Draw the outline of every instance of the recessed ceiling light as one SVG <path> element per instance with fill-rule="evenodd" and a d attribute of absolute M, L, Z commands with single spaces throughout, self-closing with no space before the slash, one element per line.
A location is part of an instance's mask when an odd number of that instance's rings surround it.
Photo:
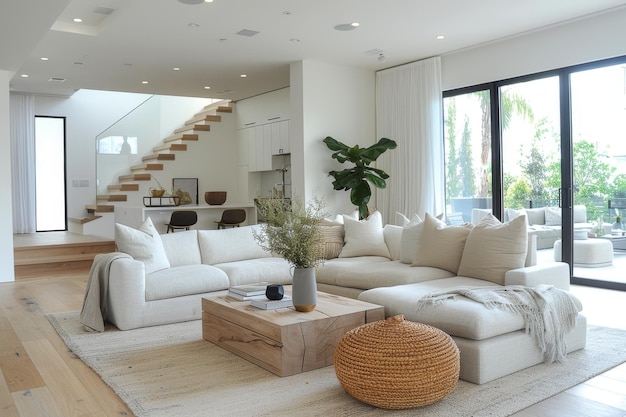
<path fill-rule="evenodd" d="M 80 18 L 74 18 L 73 21 L 77 23 L 81 23 L 83 20 Z"/>
<path fill-rule="evenodd" d="M 207 90 L 208 90 L 212 87 L 208 86 L 204 86 L 203 88 Z"/>
<path fill-rule="evenodd" d="M 149 83 L 149 82 L 145 80 L 141 82 L 143 85 L 144 83 L 144 85 Z"/>
<path fill-rule="evenodd" d="M 439 35 L 435 37 L 437 38 L 435 39 L 441 40 L 445 39 L 445 36 L 443 35 Z"/>
<path fill-rule="evenodd" d="M 40 60 L 45 61 L 47 61 L 50 60 L 46 57 L 41 57 Z"/>
<path fill-rule="evenodd" d="M 23 78 L 27 78 L 30 76 L 27 74 L 21 74 L 21 77 Z"/>
<path fill-rule="evenodd" d="M 351 26 L 356 27 L 357 27 L 361 25 L 357 22 L 353 22 L 352 24 L 351 22 Z"/>
<path fill-rule="evenodd" d="M 240 77 L 243 78 L 247 78 L 247 74 L 241 74 Z"/>
<path fill-rule="evenodd" d="M 357 23 L 347 23 L 345 24 L 340 24 L 335 26 L 334 29 L 340 31 L 350 31 L 355 29 L 360 25 Z"/>
<path fill-rule="evenodd" d="M 205 3 L 211 3 L 214 1 L 212 0 L 204 0 Z"/>
<path fill-rule="evenodd" d="M 174 67 L 173 69 L 174 71 L 178 71 L 181 69 L 178 67 Z"/>

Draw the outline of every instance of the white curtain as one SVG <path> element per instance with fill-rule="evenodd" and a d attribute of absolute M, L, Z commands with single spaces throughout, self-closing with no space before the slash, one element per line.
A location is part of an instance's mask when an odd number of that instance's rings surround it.
<path fill-rule="evenodd" d="M 35 160 L 35 130 L 34 97 L 30 95 L 10 93 L 10 122 L 12 194 L 13 222 L 13 233 L 36 233 Z"/>
<path fill-rule="evenodd" d="M 404 213 L 409 219 L 416 212 L 423 218 L 425 212 L 436 215 L 444 212 L 445 198 L 444 186 L 443 115 L 443 107 L 440 56 L 377 72 L 376 80 L 376 122 L 377 138 L 386 137 L 395 140 L 399 146 L 395 149 L 388 151 L 379 158 L 376 166 L 390 175 L 386 189 L 376 191 L 376 207 L 383 215 L 384 223 L 396 223 L 396 212 Z"/>

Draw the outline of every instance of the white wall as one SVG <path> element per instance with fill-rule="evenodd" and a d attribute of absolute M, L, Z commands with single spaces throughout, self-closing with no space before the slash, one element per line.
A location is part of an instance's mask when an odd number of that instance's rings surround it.
<path fill-rule="evenodd" d="M 297 196 L 303 196 L 307 201 L 314 197 L 323 197 L 328 205 L 328 210 L 331 214 L 352 212 L 354 208 L 349 199 L 349 192 L 334 191 L 332 187 L 332 177 L 328 177 L 328 171 L 346 168 L 331 158 L 331 152 L 322 141 L 328 135 L 349 145 L 369 146 L 375 142 L 375 73 L 371 71 L 313 61 L 301 61 L 291 65 L 291 122 L 290 127 L 293 194 Z"/>
<path fill-rule="evenodd" d="M 442 73 L 443 89 L 447 90 L 515 77 L 623 55 L 626 54 L 626 8 L 616 11 L 599 15 L 586 19 L 572 22 L 522 36 L 500 41 L 442 56 Z"/>
<path fill-rule="evenodd" d="M 5 282 L 14 281 L 14 271 L 12 210 L 11 162 L 10 130 L 9 123 L 9 83 L 14 73 L 8 71 L 0 70 L 0 195 L 4 196 L 0 203 L 1 210 L 0 223 L 0 282 Z"/>

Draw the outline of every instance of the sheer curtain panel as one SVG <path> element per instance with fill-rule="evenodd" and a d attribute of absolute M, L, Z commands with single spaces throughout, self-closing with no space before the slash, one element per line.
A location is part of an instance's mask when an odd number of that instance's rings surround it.
<path fill-rule="evenodd" d="M 410 218 L 415 212 L 423 217 L 425 211 L 435 215 L 443 212 L 445 203 L 442 111 L 443 107 L 440 56 L 377 72 L 376 80 L 376 104 L 377 138 L 386 137 L 397 141 L 398 147 L 383 154 L 376 165 L 390 175 L 386 189 L 376 191 L 376 207 L 383 214 L 385 223 L 394 223 L 398 211 Z"/>
<path fill-rule="evenodd" d="M 30 95 L 10 93 L 10 124 L 12 188 L 13 228 L 13 233 L 36 233 L 35 166 L 35 130 L 34 97 Z"/>

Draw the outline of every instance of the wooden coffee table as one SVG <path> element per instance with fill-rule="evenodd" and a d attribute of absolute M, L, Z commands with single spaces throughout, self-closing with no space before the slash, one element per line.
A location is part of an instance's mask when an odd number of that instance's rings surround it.
<path fill-rule="evenodd" d="M 297 312 L 292 307 L 274 310 L 263 310 L 250 306 L 249 301 L 237 301 L 224 295 L 202 298 L 202 312 L 203 338 L 279 376 L 288 376 L 327 366 L 332 365 L 335 347 L 346 332 L 363 324 L 384 319 L 384 307 L 344 297 L 318 292 L 318 301 L 314 311 L 306 313 Z M 285 293 L 290 294 L 291 286 L 285 286 Z"/>

